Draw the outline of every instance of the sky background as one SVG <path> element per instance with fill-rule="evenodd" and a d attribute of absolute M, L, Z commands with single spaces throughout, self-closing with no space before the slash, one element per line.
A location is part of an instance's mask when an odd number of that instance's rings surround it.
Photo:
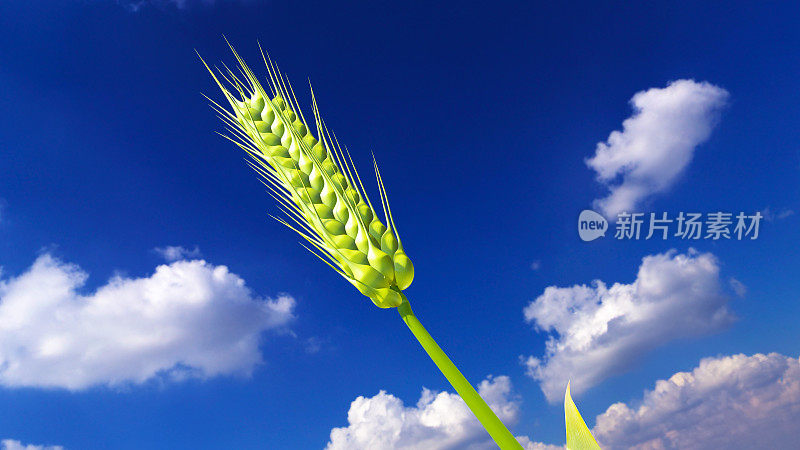
<path fill-rule="evenodd" d="M 422 390 L 453 391 L 392 310 L 380 310 L 298 245 L 298 237 L 266 215 L 278 210 L 236 147 L 214 133 L 223 127 L 200 94 L 221 98 L 198 58 L 233 63 L 223 34 L 260 74 L 259 41 L 291 79 L 304 107 L 310 102 L 305 79 L 312 80 L 323 116 L 367 176 L 372 151 L 379 162 L 405 248 L 417 275 L 407 294 L 418 316 L 471 382 L 495 389 L 515 433 L 546 444 L 563 445 L 563 406 L 547 399 L 528 357 L 538 358 L 561 383 L 594 370 L 584 386 L 573 385 L 578 405 L 590 428 L 617 401 L 637 409 L 657 381 L 702 367 L 701 360 L 788 367 L 768 380 L 793 380 L 794 403 L 764 414 L 791 422 L 800 409 L 798 256 L 800 173 L 799 7 L 786 1 L 762 9 L 741 1 L 717 7 L 689 2 L 635 4 L 591 2 L 490 3 L 342 2 L 48 0 L 41 3 L 11 0 L 0 8 L 0 338 L 0 439 L 70 448 L 324 448 L 336 427 L 351 427 L 348 440 L 372 429 L 348 422 L 348 411 L 357 396 L 378 403 L 381 390 L 414 412 Z M 648 188 L 630 207 L 641 212 L 763 212 L 758 240 L 616 240 L 610 235 L 589 243 L 577 238 L 577 216 L 626 180 Z M 466 418 L 461 431 L 442 431 L 421 422 L 397 427 L 450 436 L 438 448 L 481 446 L 486 437 Z M 604 184 L 587 162 L 606 141 L 623 159 L 623 168 Z M 630 98 L 647 89 L 657 89 L 621 143 L 612 144 L 609 135 L 635 114 Z M 627 442 L 610 421 L 594 430 L 609 447 L 624 448 L 658 438 L 663 429 Z M 141 353 L 125 336 L 160 338 L 165 326 L 181 338 Z M 652 146 L 699 126 L 699 137 L 661 146 L 664 155 L 685 154 L 684 160 L 652 159 Z M 160 297 L 175 308 L 156 318 L 141 311 L 141 303 Z M 583 324 L 600 322 L 599 334 L 586 341 L 569 341 Z M 632 286 L 610 295 L 594 289 L 593 280 Z M 695 89 L 680 97 L 675 80 L 694 80 Z M 201 298 L 201 306 L 183 304 L 182 287 Z M 674 290 L 674 296 L 643 286 L 652 279 Z M 724 357 L 773 353 L 772 359 L 728 360 Z M 461 407 L 442 396 L 444 418 Z M 796 442 L 797 431 L 786 430 L 777 442 Z M 66 347 L 48 343 L 51 336 L 66 336 Z M 560 296 L 548 304 L 547 287 Z M 561 349 L 547 354 L 548 339 Z M 371 175 L 367 191 L 377 194 Z M 588 285 L 582 295 L 570 287 Z M 747 382 L 729 388 L 747 391 Z"/>

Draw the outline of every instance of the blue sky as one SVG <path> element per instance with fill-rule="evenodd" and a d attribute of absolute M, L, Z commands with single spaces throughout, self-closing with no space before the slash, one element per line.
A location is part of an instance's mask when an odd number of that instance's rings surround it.
<path fill-rule="evenodd" d="M 581 388 L 575 399 L 590 426 L 613 404 L 622 401 L 635 410 L 658 380 L 703 367 L 701 360 L 786 366 L 784 377 L 798 376 L 796 343 L 800 339 L 796 241 L 800 238 L 800 42 L 797 5 L 728 3 L 722 8 L 691 3 L 116 2 L 111 0 L 11 1 L 0 5 L 0 438 L 68 448 L 325 448 L 333 428 L 348 427 L 353 440 L 364 428 L 347 422 L 351 402 L 360 396 L 377 404 L 382 390 L 414 409 L 423 387 L 437 392 L 452 391 L 392 310 L 380 310 L 301 248 L 296 237 L 266 215 L 277 210 L 242 157 L 243 154 L 215 133 L 223 128 L 200 94 L 220 98 L 194 51 L 211 61 L 232 61 L 224 34 L 257 69 L 259 40 L 301 92 L 307 106 L 305 79 L 310 77 L 327 123 L 369 175 L 370 152 L 376 153 L 407 253 L 416 265 L 416 280 L 406 292 L 420 318 L 473 384 L 492 374 L 499 404 L 513 405 L 508 417 L 516 433 L 536 442 L 563 444 L 563 413 L 559 404 L 546 401 L 542 380 L 524 363 L 530 357 L 586 373 L 587 355 L 608 350 L 617 355 Z M 579 240 L 576 217 L 627 179 L 646 187 L 631 207 L 642 212 L 765 213 L 758 240 Z M 174 280 L 204 286 L 196 321 L 138 314 L 142 293 L 167 289 Z M 666 286 L 688 288 L 689 295 L 647 296 L 638 284 L 619 303 L 592 287 L 592 280 L 633 285 L 638 275 L 651 273 Z M 174 326 L 183 339 L 152 354 L 97 343 Z M 644 156 L 635 152 L 607 184 L 588 163 L 602 142 L 623 154 L 644 141 Z M 546 355 L 546 341 L 568 345 L 574 325 L 602 322 L 597 339 L 582 348 Z M 641 115 L 657 119 L 626 132 L 628 140 L 616 146 L 608 139 L 636 114 L 630 102 L 634 94 L 655 88 Z M 107 330 L 82 314 L 81 302 L 112 302 L 102 317 L 117 317 L 121 326 Z M 440 448 L 466 448 L 485 438 L 470 424 Z M 622 448 L 650 440 L 623 440 L 611 422 L 596 430 L 610 447 Z M 683 152 L 683 163 L 666 158 L 642 175 L 629 170 L 652 163 L 653 145 L 668 156 Z M 67 318 L 30 313 L 30 305 L 57 305 Z M 560 295 L 550 310 L 526 313 L 532 304 L 547 305 L 546 287 Z M 193 251 L 167 261 L 156 248 L 179 246 Z M 665 145 L 669 137 L 700 128 L 699 137 Z M 588 285 L 589 303 L 563 306 L 581 296 L 572 287 Z M 694 80 L 685 98 L 675 94 L 675 80 Z M 592 305 L 603 304 L 622 322 L 605 321 Z M 690 313 L 700 324 L 689 327 L 653 324 L 682 323 Z M 57 355 L 40 360 L 30 355 L 47 347 Z M 129 314 L 115 316 L 113 302 L 125 304 Z M 48 342 L 63 336 L 77 351 Z M 619 330 L 635 345 L 621 349 Z M 207 325 L 226 330 L 208 338 Z M 731 277 L 747 288 L 737 295 Z"/>

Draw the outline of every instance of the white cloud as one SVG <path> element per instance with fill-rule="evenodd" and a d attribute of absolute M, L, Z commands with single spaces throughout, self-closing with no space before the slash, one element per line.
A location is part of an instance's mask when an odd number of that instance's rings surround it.
<path fill-rule="evenodd" d="M 140 383 L 155 377 L 207 377 L 227 374 L 248 375 L 261 360 L 259 345 L 262 331 L 283 328 L 293 317 L 294 299 L 285 295 L 273 300 L 258 299 L 246 286 L 244 280 L 223 266 L 215 266 L 201 260 L 175 262 L 157 267 L 154 274 L 144 278 L 115 277 L 92 293 L 78 292 L 89 276 L 77 266 L 62 262 L 45 253 L 24 273 L 14 278 L 0 279 L 0 384 L 9 387 L 54 387 L 75 390 L 95 385 L 116 385 L 124 383 Z"/>
<path fill-rule="evenodd" d="M 459 396 L 448 392 L 436 393 L 424 388 L 416 406 L 405 406 L 400 399 L 383 391 L 370 398 L 360 396 L 353 401 L 348 412 L 348 427 L 333 428 L 327 450 L 358 450 L 362 449 L 377 450 L 414 449 L 439 450 L 454 449 L 470 449 L 474 450 L 496 448 L 489 436 Z M 509 425 L 518 421 L 519 403 L 513 395 L 511 381 L 507 376 L 489 377 L 480 383 L 478 391 L 501 420 Z M 547 450 L 563 448 L 531 442 L 527 437 L 519 437 L 528 450 Z"/>
<path fill-rule="evenodd" d="M 718 119 L 720 109 L 724 106 L 728 97 L 727 91 L 709 83 L 683 79 L 669 83 L 666 88 L 654 88 L 636 93 L 630 101 L 635 113 L 623 122 L 623 131 L 612 131 L 606 142 L 598 143 L 595 155 L 586 161 L 587 165 L 597 172 L 597 179 L 611 190 L 607 197 L 596 200 L 594 206 L 611 218 L 621 211 L 634 211 L 639 202 L 652 195 L 668 189 L 691 162 L 696 147 L 707 140 Z"/>
<path fill-rule="evenodd" d="M 680 372 L 665 380 L 657 380 L 654 390 L 646 391 L 636 407 L 631 407 L 623 403 L 615 403 L 597 418 L 593 434 L 606 449 L 714 449 L 797 448 L 800 437 L 800 360 L 774 353 L 769 354 L 739 355 L 705 359 L 690 372 Z"/>
<path fill-rule="evenodd" d="M 532 262 L 530 266 L 531 270 L 536 271 L 540 270 L 541 268 L 541 262 L 540 260 L 536 260 Z"/>
<path fill-rule="evenodd" d="M 723 292 L 717 259 L 709 253 L 700 254 L 691 248 L 687 254 L 679 254 L 673 250 L 643 258 L 635 281 L 629 284 L 615 283 L 609 287 L 603 281 L 595 280 L 591 286 L 579 285 L 563 288 L 552 286 L 524 309 L 525 318 L 539 330 L 552 333 L 547 342 L 544 358 L 529 357 L 524 361 L 529 375 L 538 381 L 549 402 L 561 402 L 568 379 L 572 381 L 572 393 L 579 394 L 609 377 L 623 372 L 650 350 L 674 339 L 700 335 L 720 330 L 735 320 L 727 305 L 730 298 Z"/>
<path fill-rule="evenodd" d="M 1 444 L 0 450 L 64 450 L 64 447 L 60 446 L 40 445 L 27 444 L 27 445 L 21 443 L 20 441 L 11 439 L 5 439 L 0 442 L 0 446 Z"/>
<path fill-rule="evenodd" d="M 517 439 L 525 450 L 565 450 L 567 446 L 560 446 L 531 441 L 527 436 L 517 436 Z"/>
<path fill-rule="evenodd" d="M 201 252 L 197 246 L 190 250 L 180 246 L 167 246 L 163 247 L 159 247 L 152 249 L 168 262 L 176 261 L 181 259 L 196 258 L 201 256 Z"/>

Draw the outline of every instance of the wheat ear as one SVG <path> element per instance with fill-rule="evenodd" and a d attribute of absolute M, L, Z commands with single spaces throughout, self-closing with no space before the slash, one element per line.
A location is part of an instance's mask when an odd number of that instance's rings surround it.
<path fill-rule="evenodd" d="M 285 214 L 276 219 L 302 236 L 310 245 L 305 247 L 322 260 L 381 308 L 397 307 L 403 320 L 431 358 L 496 442 L 503 449 L 522 449 L 518 442 L 428 333 L 416 317 L 402 291 L 410 285 L 414 276 L 414 267 L 404 250 L 394 222 L 383 182 L 377 163 L 373 160 L 385 222 L 380 220 L 365 191 L 348 151 L 340 146 L 323 121 L 312 89 L 312 112 L 318 139 L 312 135 L 291 86 L 271 60 L 262 53 L 269 77 L 268 92 L 235 50 L 231 47 L 238 64 L 236 73 L 225 66 L 214 71 L 206 64 L 207 68 L 225 96 L 230 110 L 209 99 L 228 129 L 226 137 L 245 151 L 249 157 L 248 162 L 259 175 Z"/>

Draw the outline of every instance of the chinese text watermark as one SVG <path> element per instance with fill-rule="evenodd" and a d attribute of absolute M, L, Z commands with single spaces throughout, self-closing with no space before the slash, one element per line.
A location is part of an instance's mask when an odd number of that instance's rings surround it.
<path fill-rule="evenodd" d="M 671 237 L 687 240 L 754 240 L 758 238 L 762 215 L 759 211 L 751 215 L 744 212 L 735 213 L 718 211 L 704 214 L 695 212 L 681 212 L 671 217 L 666 213 L 634 213 L 622 212 L 617 215 L 613 238 L 619 240 L 644 240 L 657 239 L 666 240 Z M 592 210 L 583 210 L 579 216 L 578 229 L 580 238 L 586 242 L 605 236 L 610 226 L 604 217 Z"/>

